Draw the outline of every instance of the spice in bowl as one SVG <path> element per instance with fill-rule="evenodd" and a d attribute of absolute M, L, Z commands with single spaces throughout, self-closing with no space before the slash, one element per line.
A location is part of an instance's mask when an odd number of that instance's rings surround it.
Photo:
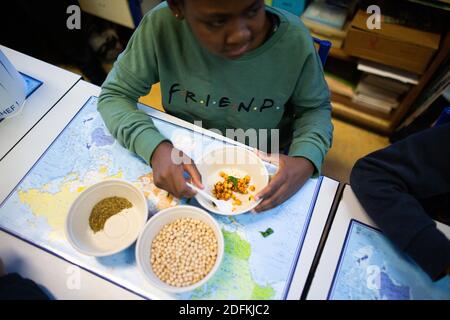
<path fill-rule="evenodd" d="M 106 222 L 109 218 L 121 212 L 122 210 L 131 208 L 133 206 L 131 202 L 125 198 L 121 197 L 113 196 L 104 199 L 98 202 L 93 208 L 89 218 L 89 225 L 94 233 L 103 230 Z"/>
<path fill-rule="evenodd" d="M 177 287 L 184 287 L 192 285 L 202 280 L 212 269 L 216 261 L 218 253 L 218 242 L 213 230 L 210 226 L 203 222 L 192 218 L 179 218 L 163 227 L 152 241 L 150 261 L 154 273 L 160 280 L 170 285 Z"/>

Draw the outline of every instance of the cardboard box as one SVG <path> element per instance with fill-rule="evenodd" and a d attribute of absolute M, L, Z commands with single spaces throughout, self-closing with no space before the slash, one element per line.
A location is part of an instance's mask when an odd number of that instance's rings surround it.
<path fill-rule="evenodd" d="M 383 17 L 381 21 L 381 29 L 376 29 L 372 30 L 368 29 L 366 22 L 369 16 L 368 14 L 361 10 L 358 11 L 353 20 L 345 41 L 344 48 L 345 52 L 350 55 L 377 62 L 390 66 L 420 74 L 423 74 L 434 55 L 439 48 L 440 38 L 440 34 L 428 32 L 396 24 L 385 23 Z"/>

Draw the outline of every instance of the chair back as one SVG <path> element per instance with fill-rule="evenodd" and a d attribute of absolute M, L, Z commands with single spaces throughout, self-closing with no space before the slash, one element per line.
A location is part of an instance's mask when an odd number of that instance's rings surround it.
<path fill-rule="evenodd" d="M 319 45 L 318 52 L 319 56 L 322 63 L 322 66 L 325 66 L 326 61 L 330 50 L 332 45 L 330 41 L 326 40 L 323 40 L 313 37 L 314 43 Z"/>

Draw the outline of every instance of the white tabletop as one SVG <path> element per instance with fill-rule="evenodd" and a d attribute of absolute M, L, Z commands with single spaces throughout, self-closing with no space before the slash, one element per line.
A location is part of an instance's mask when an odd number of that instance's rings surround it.
<path fill-rule="evenodd" d="M 4 200 L 10 192 L 32 167 L 53 141 L 84 104 L 89 97 L 100 95 L 100 88 L 87 82 L 80 80 L 45 116 L 45 123 L 41 121 L 37 123 L 29 133 L 23 137 L 19 144 L 0 161 L 0 174 L 2 178 L 2 184 L 0 190 L 0 202 Z"/>
<path fill-rule="evenodd" d="M 425 273 L 403 253 L 394 247 L 390 241 L 385 237 L 363 209 L 350 186 L 346 185 L 323 250 L 307 298 L 315 300 L 332 299 L 407 299 L 408 295 L 410 299 L 450 299 L 450 277 L 445 277 L 438 283 L 433 283 Z M 450 240 L 450 227 L 438 222 L 437 226 Z M 351 244 L 348 239 L 354 239 Z"/>
<path fill-rule="evenodd" d="M 72 299 L 83 298 L 92 299 L 102 299 L 111 297 L 120 298 L 141 298 L 139 296 L 127 291 L 109 281 L 97 276 L 90 272 L 81 271 L 85 286 L 75 292 L 67 286 L 68 277 L 66 273 L 75 268 L 66 257 L 57 257 L 4 232 L 0 232 L 3 240 L 0 249 L 0 256 L 5 260 L 8 270 L 21 272 L 25 270 L 25 276 L 35 280 L 41 285 L 47 288 L 56 299 Z M 2 187 L 0 191 L 0 203 L 3 201 L 33 166 L 54 140 L 91 96 L 98 96 L 101 88 L 83 81 L 79 81 L 48 113 L 43 121 L 40 121 L 0 163 L 0 173 L 2 177 Z M 317 200 L 313 205 L 305 238 L 299 249 L 300 252 L 288 294 L 287 299 L 299 299 L 303 291 L 305 283 L 320 241 L 339 183 L 323 176 L 318 189 Z M 147 110 L 154 117 L 192 130 L 192 124 L 155 110 Z M 50 277 L 38 265 L 46 265 L 50 260 L 59 261 L 55 265 L 57 277 Z M 153 293 L 147 297 L 154 299 L 169 299 L 173 297 L 156 289 L 146 287 Z M 21 264 L 14 264 L 14 256 L 20 256 L 25 264 L 31 263 L 27 269 L 21 269 Z M 218 139 L 227 140 L 221 136 L 215 135 L 207 130 L 196 128 L 199 130 Z M 90 287 L 111 288 L 112 289 L 90 291 Z M 140 292 L 134 288 L 131 288 L 131 292 Z M 14 251 L 7 249 L 14 247 Z"/>
<path fill-rule="evenodd" d="M 312 219 L 309 227 L 312 232 L 308 232 L 307 237 L 305 238 L 294 275 L 292 283 L 287 299 L 294 300 L 298 300 L 302 296 L 305 286 L 307 278 L 317 251 L 319 248 L 319 244 L 324 231 L 325 226 L 338 189 L 339 183 L 337 181 L 324 177 L 319 192 L 312 215 L 313 219 Z"/>
<path fill-rule="evenodd" d="M 17 272 L 23 277 L 33 279 L 51 298 L 62 299 L 142 299 L 142 298 L 73 264 L 62 258 L 58 257 L 8 233 L 0 231 L 0 257 L 5 264 L 8 273 Z M 25 136 L 12 152 L 8 153 L 4 160 L 0 162 L 0 170 L 3 182 L 0 191 L 0 199 L 4 199 L 13 186 L 27 173 L 40 156 L 48 147 L 52 141 L 51 137 L 56 137 L 83 105 L 90 96 L 99 94 L 101 88 L 81 80 L 77 85 L 52 108 L 45 116 L 45 121 L 37 123 L 29 134 Z M 47 123 L 55 124 L 49 127 Z M 36 137 L 43 137 L 37 140 Z"/>
<path fill-rule="evenodd" d="M 20 115 L 3 120 L 0 124 L 0 137 L 2 137 L 2 142 L 0 145 L 0 162 L 5 156 L 29 131 L 54 105 L 81 77 L 78 75 L 21 53 L 1 45 L 0 49 L 12 63 L 18 71 L 43 82 L 43 83 L 33 94 L 28 97 Z"/>

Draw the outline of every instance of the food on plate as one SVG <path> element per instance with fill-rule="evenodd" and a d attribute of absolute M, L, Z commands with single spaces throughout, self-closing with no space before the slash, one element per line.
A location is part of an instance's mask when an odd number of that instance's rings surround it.
<path fill-rule="evenodd" d="M 226 200 L 233 199 L 233 205 L 242 205 L 242 200 L 238 196 L 239 194 L 244 195 L 255 191 L 255 186 L 250 184 L 251 178 L 249 175 L 245 175 L 243 178 L 239 178 L 232 175 L 227 174 L 222 171 L 219 174 L 223 181 L 219 181 L 215 183 L 212 192 L 215 197 L 219 200 Z M 250 195 L 248 198 L 249 201 L 254 200 L 254 196 Z"/>

